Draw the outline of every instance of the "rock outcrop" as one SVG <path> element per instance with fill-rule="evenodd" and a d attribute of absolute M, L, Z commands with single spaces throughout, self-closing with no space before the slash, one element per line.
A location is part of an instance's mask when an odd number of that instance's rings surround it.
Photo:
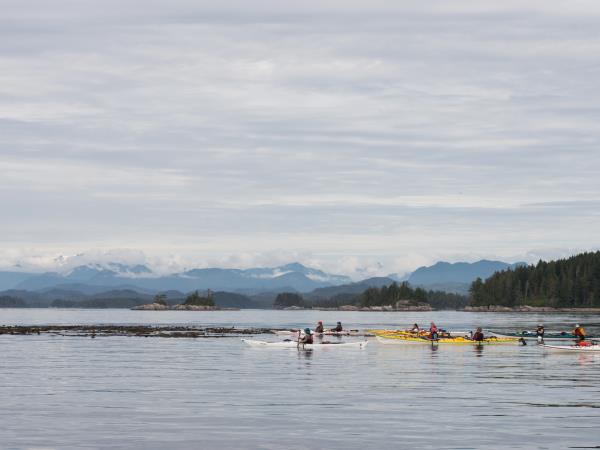
<path fill-rule="evenodd" d="M 166 310 L 170 309 L 168 305 L 166 305 L 158 303 L 150 303 L 152 304 L 147 304 L 141 305 L 131 308 L 133 310 L 155 310 L 159 311 Z"/>

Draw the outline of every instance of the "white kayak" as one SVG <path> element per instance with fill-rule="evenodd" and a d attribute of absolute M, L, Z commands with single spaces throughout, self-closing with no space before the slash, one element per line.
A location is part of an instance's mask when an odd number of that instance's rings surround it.
<path fill-rule="evenodd" d="M 557 351 L 578 352 L 600 352 L 600 345 L 592 345 L 586 346 L 572 345 L 566 346 L 560 345 L 552 345 L 544 344 L 541 346 L 545 349 Z"/>
<path fill-rule="evenodd" d="M 300 348 L 307 349 L 341 348 L 363 348 L 367 346 L 368 341 L 359 341 L 358 342 L 328 343 L 300 344 Z M 257 340 L 242 339 L 242 341 L 252 347 L 268 347 L 291 348 L 298 348 L 298 343 L 295 341 L 291 341 L 269 342 Z"/>
<path fill-rule="evenodd" d="M 342 336 L 359 336 L 364 333 L 362 333 L 358 330 L 345 330 L 340 332 L 332 331 L 328 330 L 321 333 L 317 333 L 312 329 L 312 335 L 319 335 Z M 298 330 L 271 330 L 274 334 L 284 336 L 289 336 L 294 335 L 294 336 L 298 334 Z"/>

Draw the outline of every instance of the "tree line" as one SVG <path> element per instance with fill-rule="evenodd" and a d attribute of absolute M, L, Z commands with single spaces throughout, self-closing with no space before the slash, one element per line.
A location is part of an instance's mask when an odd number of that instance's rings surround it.
<path fill-rule="evenodd" d="M 549 262 L 539 261 L 536 265 L 522 266 L 498 272 L 484 281 L 479 278 L 472 283 L 470 290 L 470 305 L 477 306 L 498 305 L 511 307 L 524 305 L 537 306 L 564 307 L 600 307 L 600 251 L 584 253 L 564 259 Z"/>
<path fill-rule="evenodd" d="M 394 282 L 388 286 L 372 287 L 359 294 L 340 293 L 329 298 L 307 299 L 297 293 L 282 293 L 277 296 L 272 307 L 276 309 L 289 307 L 316 308 L 335 308 L 349 305 L 361 307 L 382 306 L 394 306 L 399 302 L 407 302 L 411 304 L 428 303 L 435 309 L 460 309 L 468 304 L 468 298 L 462 295 L 440 291 L 427 291 L 420 287 L 412 288 L 406 281 L 399 284 Z"/>

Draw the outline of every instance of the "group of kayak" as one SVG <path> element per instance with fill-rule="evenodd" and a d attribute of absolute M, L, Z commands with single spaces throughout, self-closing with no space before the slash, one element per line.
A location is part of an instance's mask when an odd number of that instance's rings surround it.
<path fill-rule="evenodd" d="M 579 324 L 575 324 L 575 328 L 571 331 L 568 332 L 564 331 L 547 333 L 543 324 L 538 324 L 535 331 L 524 331 L 513 333 L 494 333 L 495 335 L 500 336 L 515 337 L 525 339 L 531 339 L 535 338 L 541 345 L 547 340 L 559 340 L 572 339 L 581 344 L 581 345 L 585 345 L 588 343 L 587 339 L 591 338 L 595 338 L 598 336 L 587 336 L 585 329 Z"/>
<path fill-rule="evenodd" d="M 280 335 L 297 335 L 292 339 L 286 339 L 280 342 L 270 342 L 245 339 L 241 340 L 253 347 L 296 347 L 302 349 L 352 347 L 363 348 L 367 345 L 368 341 L 347 342 L 334 342 L 322 339 L 323 336 L 341 336 L 356 335 L 359 330 L 345 330 L 339 320 L 334 328 L 326 329 L 321 321 L 320 320 L 312 331 L 308 326 L 302 330 L 273 330 L 274 333 Z M 314 341 L 316 336 L 322 338 L 318 341 Z"/>
<path fill-rule="evenodd" d="M 594 341 L 589 341 L 584 328 L 577 323 L 571 332 L 547 333 L 543 325 L 539 324 L 534 332 L 528 331 L 512 333 L 503 333 L 491 332 L 487 337 L 480 326 L 473 331 L 448 331 L 439 327 L 432 321 L 429 327 L 424 329 L 415 323 L 411 328 L 391 330 L 383 329 L 368 330 L 366 335 L 374 335 L 379 343 L 386 344 L 421 343 L 441 344 L 472 344 L 480 346 L 486 344 L 500 344 L 519 343 L 526 345 L 526 339 L 536 339 L 541 346 L 555 350 L 600 351 L 600 346 Z M 329 335 L 340 336 L 358 335 L 359 330 L 345 330 L 340 322 L 333 328 L 326 329 L 320 320 L 312 331 L 309 327 L 299 330 L 273 330 L 278 335 L 290 334 L 290 338 L 280 342 L 271 342 L 243 339 L 249 346 L 260 347 L 270 346 L 275 347 L 295 347 L 305 349 L 333 347 L 358 347 L 362 348 L 367 345 L 367 341 L 351 342 L 327 341 L 322 338 Z M 573 345 L 545 345 L 545 339 L 552 340 L 564 340 L 573 339 L 577 342 Z M 316 341 L 315 337 L 321 338 Z"/>
<path fill-rule="evenodd" d="M 415 342 L 436 344 L 440 343 L 459 344 L 474 344 L 478 345 L 512 343 L 518 342 L 523 345 L 527 345 L 526 339 L 535 337 L 541 346 L 553 350 L 596 351 L 600 351 L 600 345 L 593 341 L 589 341 L 583 327 L 577 324 L 571 332 L 551 333 L 547 336 L 544 326 L 539 324 L 535 332 L 527 332 L 502 334 L 492 332 L 488 338 L 483 333 L 481 327 L 477 328 L 475 332 L 450 332 L 439 329 L 433 322 L 429 330 L 422 330 L 416 324 L 409 330 L 370 330 L 377 336 L 377 340 L 383 344 L 394 343 L 410 343 Z M 550 345 L 545 343 L 545 339 L 564 340 L 575 339 L 574 345 Z"/>
<path fill-rule="evenodd" d="M 433 344 L 438 343 L 449 343 L 456 344 L 473 343 L 478 344 L 493 343 L 514 342 L 517 338 L 507 337 L 499 337 L 494 335 L 486 337 L 481 327 L 477 327 L 474 331 L 448 331 L 440 328 L 432 321 L 428 329 L 422 329 L 415 323 L 412 328 L 405 330 L 369 330 L 376 335 L 378 341 L 385 344 L 394 342 L 395 343 L 428 342 Z"/>

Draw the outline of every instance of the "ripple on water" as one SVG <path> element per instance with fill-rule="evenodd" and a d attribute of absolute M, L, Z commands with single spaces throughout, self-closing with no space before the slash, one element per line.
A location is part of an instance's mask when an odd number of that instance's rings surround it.
<path fill-rule="evenodd" d="M 3 360 L 0 375 L 0 440 L 5 448 L 109 449 L 268 448 L 305 449 L 309 447 L 354 449 L 379 447 L 450 448 L 561 448 L 598 444 L 600 360 L 596 355 L 549 354 L 534 346 L 493 346 L 477 349 L 472 347 L 380 346 L 374 341 L 363 350 L 351 349 L 311 352 L 288 349 L 255 349 L 244 346 L 238 339 L 175 339 L 116 337 L 91 339 L 42 336 L 0 336 Z M 253 312 L 167 315 L 117 311 L 91 311 L 19 311 L 20 322 L 9 312 L 3 318 L 4 323 L 145 323 L 171 322 L 181 324 L 254 326 L 311 324 L 320 319 L 332 322 L 342 320 L 351 327 L 374 328 L 435 321 L 449 328 L 470 328 L 479 325 L 500 329 L 529 329 L 541 320 L 551 329 L 580 319 L 567 315 L 474 314 L 451 312 L 421 313 Z M 588 318 L 590 322 L 600 323 L 597 316 Z"/>

